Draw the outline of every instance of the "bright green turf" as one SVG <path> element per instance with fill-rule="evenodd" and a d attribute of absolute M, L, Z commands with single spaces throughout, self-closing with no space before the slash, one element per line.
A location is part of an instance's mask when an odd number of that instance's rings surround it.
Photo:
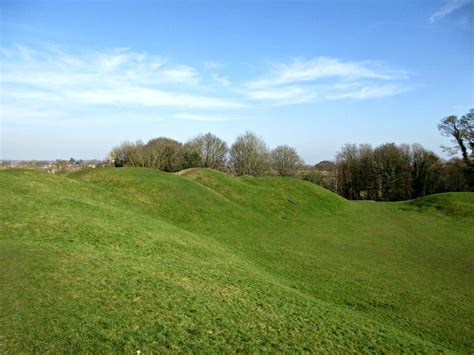
<path fill-rule="evenodd" d="M 130 352 L 139 350 L 143 353 L 184 350 L 200 352 L 259 351 L 318 351 L 432 352 L 437 351 L 473 352 L 474 348 L 474 193 L 459 193 L 436 195 L 405 203 L 350 202 L 313 184 L 289 178 L 235 178 L 212 170 L 196 169 L 177 174 L 169 174 L 147 169 L 123 169 L 85 170 L 65 176 L 53 176 L 36 171 L 6 170 L 0 172 L 1 199 L 0 244 L 0 352 Z"/>

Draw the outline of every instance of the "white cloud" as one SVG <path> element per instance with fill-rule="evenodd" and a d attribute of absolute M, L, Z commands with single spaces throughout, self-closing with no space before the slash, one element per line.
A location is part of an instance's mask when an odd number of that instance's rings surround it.
<path fill-rule="evenodd" d="M 56 102 L 66 105 L 102 105 L 129 106 L 193 108 L 209 109 L 216 108 L 236 108 L 245 107 L 245 104 L 227 96 L 214 94 L 200 94 L 201 76 L 199 72 L 190 66 L 178 64 L 172 64 L 161 58 L 144 53 L 133 52 L 127 49 L 119 49 L 102 52 L 91 52 L 73 55 L 51 46 L 41 51 L 21 46 L 11 49 L 3 49 L 1 58 L 2 74 L 0 78 L 3 100 L 30 105 L 31 102 L 48 104 Z"/>
<path fill-rule="evenodd" d="M 246 96 L 252 100 L 265 100 L 272 101 L 278 104 L 298 104 L 317 100 L 338 99 L 367 99 L 395 95 L 404 91 L 402 83 L 410 77 L 410 73 L 404 70 L 394 68 L 372 61 L 343 61 L 336 58 L 318 57 L 310 60 L 296 59 L 289 63 L 274 64 L 270 74 L 263 78 L 246 83 Z"/>
<path fill-rule="evenodd" d="M 68 53 L 53 45 L 40 49 L 18 45 L 7 48 L 0 48 L 0 63 L 2 67 L 0 74 L 1 106 L 17 108 L 0 112 L 9 122 L 31 120 L 55 122 L 58 118 L 64 121 L 71 119 L 78 120 L 78 112 L 82 113 L 84 121 L 97 119 L 93 112 L 98 110 L 105 115 L 136 114 L 136 119 L 145 121 L 167 110 L 165 116 L 183 120 L 208 121 L 229 121 L 233 116 L 218 116 L 217 111 L 257 107 L 261 104 L 280 105 L 300 104 L 324 100 L 361 100 L 395 95 L 407 90 L 404 82 L 411 76 L 408 72 L 370 61 L 345 61 L 336 58 L 320 57 L 307 60 L 299 59 L 273 65 L 268 75 L 242 83 L 234 83 L 226 76 L 215 71 L 223 65 L 215 62 L 207 62 L 208 69 L 200 72 L 192 66 L 173 63 L 161 57 L 124 48 L 102 51 L 90 51 L 77 54 Z"/>
<path fill-rule="evenodd" d="M 398 85 L 369 85 L 367 86 L 359 87 L 353 90 L 338 94 L 332 94 L 327 96 L 328 99 L 342 99 L 347 98 L 361 100 L 371 98 L 377 98 L 382 97 L 393 96 L 408 90 L 408 88 L 402 87 Z"/>
<path fill-rule="evenodd" d="M 469 4 L 474 3 L 474 0 L 448 0 L 445 4 L 434 13 L 430 18 L 430 22 L 434 23 L 438 20 L 443 18 L 449 15 L 453 12 L 466 6 Z"/>
<path fill-rule="evenodd" d="M 318 97 L 318 95 L 315 90 L 309 87 L 297 86 L 286 86 L 281 88 L 275 87 L 264 88 L 253 90 L 249 90 L 247 93 L 248 97 L 253 100 L 272 100 L 276 102 L 281 105 L 286 104 L 298 104 L 312 101 Z"/>
<path fill-rule="evenodd" d="M 163 80 L 172 83 L 179 83 L 198 84 L 199 80 L 199 75 L 197 71 L 193 68 L 188 66 L 180 65 L 173 68 L 162 70 Z"/>
<path fill-rule="evenodd" d="M 280 85 L 289 84 L 297 82 L 308 82 L 321 79 L 336 78 L 349 80 L 360 79 L 377 79 L 384 80 L 403 79 L 408 77 L 408 73 L 404 71 L 389 68 L 377 63 L 368 61 L 362 62 L 341 61 L 339 58 L 318 57 L 310 60 L 296 59 L 288 64 L 276 64 L 271 77 L 262 80 L 252 81 L 248 83 L 248 87 L 265 87 L 271 85 Z"/>

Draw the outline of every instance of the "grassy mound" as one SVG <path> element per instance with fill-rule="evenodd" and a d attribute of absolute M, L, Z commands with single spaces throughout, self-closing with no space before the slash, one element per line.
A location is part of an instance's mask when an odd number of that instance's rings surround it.
<path fill-rule="evenodd" d="M 427 196 L 413 201 L 409 204 L 423 211 L 436 211 L 451 216 L 474 218 L 474 193 L 465 193 L 446 193 Z"/>
<path fill-rule="evenodd" d="M 350 202 L 313 184 L 289 178 L 236 178 L 208 169 L 191 169 L 180 174 L 169 174 L 147 169 L 98 169 L 81 171 L 65 176 L 53 176 L 35 171 L 15 170 L 1 171 L 0 298 L 0 352 L 29 352 L 178 351 L 319 351 L 473 351 L 474 317 L 472 271 L 474 263 L 473 221 L 466 213 L 474 207 L 472 194 L 444 194 L 406 203 Z"/>

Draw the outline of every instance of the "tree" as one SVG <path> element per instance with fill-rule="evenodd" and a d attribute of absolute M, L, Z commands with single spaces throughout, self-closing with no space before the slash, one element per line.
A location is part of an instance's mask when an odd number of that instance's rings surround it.
<path fill-rule="evenodd" d="M 431 151 L 427 150 L 419 144 L 413 144 L 411 147 L 412 182 L 413 197 L 416 198 L 435 193 L 440 186 L 442 178 L 442 165 L 438 156 Z"/>
<path fill-rule="evenodd" d="M 313 168 L 312 169 L 308 169 L 303 172 L 301 176 L 302 179 L 309 182 L 322 186 L 324 181 L 323 173 L 320 171 Z"/>
<path fill-rule="evenodd" d="M 153 167 L 168 172 L 174 172 L 180 170 L 182 163 L 182 144 L 179 142 L 169 138 L 163 137 L 152 139 L 146 144 L 146 154 L 148 161 L 147 166 Z"/>
<path fill-rule="evenodd" d="M 451 191 L 469 191 L 469 187 L 467 183 L 466 178 L 464 171 L 465 164 L 463 160 L 455 157 L 451 159 L 442 166 L 442 191 L 448 192 Z"/>
<path fill-rule="evenodd" d="M 133 143 L 126 141 L 115 147 L 112 150 L 109 154 L 109 160 L 112 165 L 116 167 L 142 167 L 146 166 L 145 156 L 143 150 L 143 143 L 140 141 Z"/>
<path fill-rule="evenodd" d="M 379 195 L 379 191 L 377 183 L 377 177 L 376 164 L 374 150 L 372 146 L 368 144 L 360 144 L 358 148 L 358 176 L 359 180 L 360 192 L 363 198 L 368 199 L 378 199 Z"/>
<path fill-rule="evenodd" d="M 460 159 L 455 159 L 445 163 L 434 153 L 417 144 L 412 145 L 387 143 L 373 149 L 370 145 L 362 144 L 358 146 L 354 144 L 347 144 L 343 146 L 336 156 L 336 162 L 333 176 L 335 181 L 329 188 L 349 199 L 365 199 L 395 201 L 419 197 L 443 191 L 464 191 L 466 187 L 466 180 L 458 166 L 464 162 Z M 326 172 L 331 169 L 325 168 Z M 326 166 L 327 162 L 321 165 Z"/>
<path fill-rule="evenodd" d="M 336 159 L 337 170 L 339 171 L 338 176 L 339 193 L 343 196 L 349 199 L 359 199 L 361 195 L 360 180 L 360 165 L 358 147 L 354 144 L 345 144 L 337 154 Z"/>
<path fill-rule="evenodd" d="M 315 181 L 320 180 L 320 185 L 332 191 L 337 193 L 339 192 L 338 187 L 338 169 L 336 163 L 333 161 L 324 160 L 314 165 L 314 169 L 318 172 L 319 178 L 314 174 L 312 174 L 316 177 Z M 303 179 L 305 179 L 306 171 L 304 171 L 303 175 Z"/>
<path fill-rule="evenodd" d="M 124 142 L 113 148 L 109 154 L 109 160 L 112 165 L 116 167 L 149 167 L 170 172 L 176 171 L 180 169 L 182 164 L 182 144 L 174 140 L 167 138 L 161 137 L 151 140 L 145 145 L 141 140 L 134 143 L 128 142 Z"/>
<path fill-rule="evenodd" d="M 474 160 L 474 109 L 471 109 L 470 112 L 463 116 L 462 117 L 460 121 L 462 130 L 464 135 L 464 139 L 465 139 L 470 150 L 470 160 L 472 164 Z"/>
<path fill-rule="evenodd" d="M 411 170 L 410 164 L 409 147 L 405 145 L 402 145 L 398 147 L 393 143 L 387 143 L 376 148 L 374 152 L 376 162 L 377 176 L 381 199 L 390 201 L 405 200 L 410 198 L 411 183 L 410 182 L 411 178 L 410 174 Z"/>
<path fill-rule="evenodd" d="M 126 158 L 124 154 L 124 152 L 121 146 L 115 146 L 110 152 L 108 156 L 108 159 L 111 165 L 115 167 L 123 167 L 125 163 Z"/>
<path fill-rule="evenodd" d="M 452 137 L 453 143 L 455 143 L 455 147 L 442 147 L 452 155 L 459 151 L 461 151 L 462 158 L 465 164 L 464 168 L 463 168 L 466 180 L 470 188 L 474 190 L 474 109 L 471 109 L 470 112 L 458 119 L 458 117 L 454 115 L 449 116 L 443 119 L 439 125 L 438 123 L 438 128 L 442 135 L 449 137 Z M 468 151 L 469 148 L 470 154 Z"/>
<path fill-rule="evenodd" d="M 474 109 L 471 109 L 469 113 L 465 115 L 460 119 L 454 115 L 449 116 L 443 119 L 439 125 L 438 123 L 438 128 L 442 135 L 453 138 L 454 147 L 442 147 L 453 155 L 460 150 L 463 159 L 467 165 L 471 165 L 474 158 Z M 471 154 L 467 153 L 470 148 Z"/>
<path fill-rule="evenodd" d="M 201 156 L 194 146 L 193 146 L 188 143 L 187 143 L 183 146 L 182 161 L 182 168 L 185 169 L 197 167 L 201 167 L 202 165 L 202 158 Z"/>
<path fill-rule="evenodd" d="M 273 169 L 281 176 L 295 176 L 298 171 L 304 163 L 294 148 L 286 145 L 281 145 L 272 150 L 271 154 L 272 162 Z"/>
<path fill-rule="evenodd" d="M 247 132 L 237 137 L 237 138 L 230 150 L 230 162 L 233 172 L 237 175 L 263 175 L 269 170 L 270 164 L 270 157 L 269 150 L 265 142 L 251 131 L 247 131 Z"/>
<path fill-rule="evenodd" d="M 214 135 L 210 133 L 201 134 L 190 140 L 187 144 L 188 151 L 190 155 L 188 156 L 193 157 L 192 152 L 197 153 L 200 158 L 200 166 L 208 168 L 216 169 L 224 165 L 227 157 L 228 149 L 226 142 Z"/>

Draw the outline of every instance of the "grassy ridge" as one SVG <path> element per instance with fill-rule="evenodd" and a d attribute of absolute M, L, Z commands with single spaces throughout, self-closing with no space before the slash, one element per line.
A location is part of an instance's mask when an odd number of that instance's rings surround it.
<path fill-rule="evenodd" d="M 444 194 L 406 203 L 349 202 L 319 187 L 299 180 L 280 178 L 236 178 L 206 169 L 193 169 L 177 175 L 146 169 L 101 169 L 74 173 L 66 177 L 48 175 L 32 171 L 10 170 L 0 172 L 1 198 L 0 280 L 0 351 L 135 351 L 192 349 L 197 351 L 266 350 L 396 351 L 469 351 L 473 350 L 474 289 L 472 278 L 474 250 L 472 212 L 474 205 L 473 194 Z"/>

